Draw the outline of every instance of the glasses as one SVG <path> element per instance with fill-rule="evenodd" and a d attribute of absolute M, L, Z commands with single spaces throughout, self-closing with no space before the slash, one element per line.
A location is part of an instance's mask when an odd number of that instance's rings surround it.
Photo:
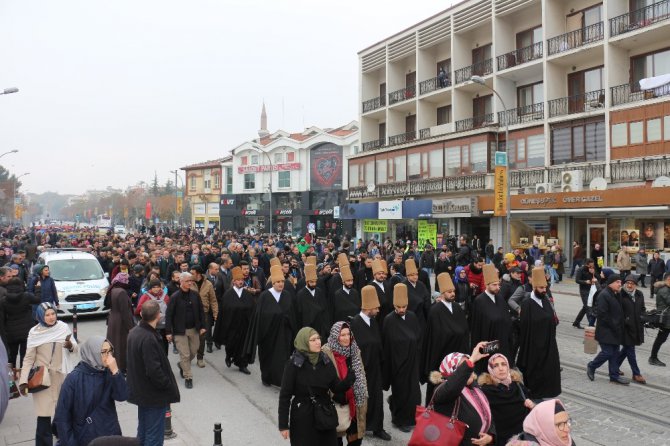
<path fill-rule="evenodd" d="M 567 427 L 568 428 L 571 428 L 572 426 L 572 419 L 570 418 L 568 418 L 568 420 L 563 422 L 555 423 L 555 426 L 561 431 L 565 431 Z"/>
<path fill-rule="evenodd" d="M 111 349 L 101 350 L 101 355 L 106 355 L 111 354 L 115 351 L 114 350 L 113 348 L 109 348 Z"/>

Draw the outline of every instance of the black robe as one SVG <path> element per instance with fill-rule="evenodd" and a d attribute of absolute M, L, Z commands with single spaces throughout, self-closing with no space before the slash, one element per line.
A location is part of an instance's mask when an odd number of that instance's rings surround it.
<path fill-rule="evenodd" d="M 293 351 L 293 341 L 297 331 L 296 327 L 294 303 L 293 297 L 288 291 L 282 291 L 278 302 L 268 289 L 261 293 L 257 301 L 245 342 L 244 352 L 250 358 L 249 363 L 253 363 L 255 358 L 255 350 L 257 345 L 261 374 L 261 378 L 264 383 L 280 386 L 285 363 Z"/>
<path fill-rule="evenodd" d="M 425 332 L 423 338 L 421 365 L 421 382 L 427 382 L 426 395 L 426 405 L 430 401 L 435 387 L 428 379 L 430 372 L 439 370 L 439 366 L 446 355 L 455 352 L 467 353 L 471 351 L 468 324 L 465 313 L 458 303 L 452 302 L 453 314 L 443 302 L 437 302 L 431 307 Z"/>
<path fill-rule="evenodd" d="M 421 401 L 421 395 L 419 379 L 419 362 L 420 328 L 418 319 L 415 314 L 408 310 L 403 318 L 394 312 L 386 316 L 382 331 L 383 347 L 383 368 L 382 372 L 383 386 L 384 390 L 392 389 L 392 395 L 389 401 L 393 424 L 397 426 L 410 426 L 415 424 L 415 415 L 416 407 Z"/>
<path fill-rule="evenodd" d="M 332 304 L 332 314 L 331 325 L 339 321 L 348 321 L 360 313 L 361 303 L 360 293 L 356 289 L 352 288 L 348 294 L 342 288 L 335 293 Z"/>
<path fill-rule="evenodd" d="M 474 299 L 472 307 L 472 320 L 470 325 L 471 331 L 471 344 L 473 348 L 477 344 L 482 341 L 492 341 L 497 340 L 501 343 L 499 352 L 508 357 L 510 369 L 514 367 L 514 358 L 511 357 L 511 348 L 510 339 L 512 327 L 508 305 L 500 295 L 496 295 L 494 303 L 490 297 L 484 291 Z M 486 371 L 487 361 L 479 361 L 475 366 L 476 373 L 480 373 Z"/>
<path fill-rule="evenodd" d="M 245 339 L 250 323 L 253 312 L 254 304 L 254 296 L 244 288 L 240 297 L 232 287 L 223 294 L 214 331 L 214 342 L 221 345 L 225 345 L 226 353 L 226 357 L 231 358 L 236 366 L 241 367 L 246 367 L 249 362 L 249 357 L 244 352 L 244 345 Z"/>
<path fill-rule="evenodd" d="M 322 339 L 326 340 L 329 336 L 331 325 L 330 320 L 330 316 L 326 299 L 322 290 L 316 287 L 314 297 L 307 287 L 303 287 L 298 293 L 295 302 L 297 328 L 298 330 L 304 327 L 310 327 L 316 330 L 320 335 Z"/>
<path fill-rule="evenodd" d="M 382 375 L 383 361 L 383 346 L 379 324 L 375 318 L 371 318 L 369 327 L 359 314 L 354 317 L 350 323 L 350 329 L 360 349 L 366 376 L 369 397 L 368 402 L 366 425 L 366 429 L 375 432 L 383 429 L 383 420 L 384 416 L 383 403 Z"/>
<path fill-rule="evenodd" d="M 408 310 L 413 312 L 417 317 L 422 331 L 425 330 L 426 325 L 431 306 L 431 294 L 428 287 L 427 289 L 421 280 L 416 282 L 416 286 L 412 285 L 410 281 L 408 279 L 402 283 L 406 284 L 408 291 Z"/>
<path fill-rule="evenodd" d="M 384 281 L 383 284 L 384 290 L 373 280 L 370 284 L 375 288 L 379 300 L 380 306 L 380 310 L 376 318 L 376 319 L 380 326 L 380 331 L 383 327 L 383 323 L 385 316 L 394 311 L 393 302 L 393 290 L 389 281 Z"/>
<path fill-rule="evenodd" d="M 531 298 L 525 299 L 521 304 L 520 328 L 521 326 L 518 365 L 524 376 L 524 382 L 531 391 L 534 398 L 556 398 L 561 392 L 561 382 L 559 353 L 556 340 L 556 325 L 554 319 L 554 311 L 548 299 L 544 296 L 541 307 Z"/>
<path fill-rule="evenodd" d="M 360 292 L 362 288 L 370 283 L 374 278 L 372 271 L 372 268 L 363 268 L 356 271 L 354 279 L 354 287 Z"/>

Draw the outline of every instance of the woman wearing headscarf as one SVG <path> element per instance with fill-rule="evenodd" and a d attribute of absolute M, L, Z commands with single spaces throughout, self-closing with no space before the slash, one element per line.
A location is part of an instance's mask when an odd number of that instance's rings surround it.
<path fill-rule="evenodd" d="M 551 399 L 540 403 L 531 411 L 524 421 L 523 426 L 523 433 L 512 438 L 507 444 L 507 446 L 572 446 L 575 444 L 570 435 L 572 422 L 567 411 L 561 401 L 557 399 Z"/>
<path fill-rule="evenodd" d="M 33 399 L 37 421 L 35 442 L 36 446 L 53 445 L 51 418 L 54 414 L 56 405 L 62 384 L 71 364 L 70 353 L 78 352 L 78 347 L 67 324 L 57 320 L 56 308 L 51 303 L 45 302 L 39 305 L 36 310 L 36 316 L 39 322 L 29 331 L 26 356 L 24 360 L 19 383 L 21 394 L 27 395 L 30 369 L 35 365 L 45 367 L 45 373 L 49 373 L 50 387 L 33 394 Z"/>
<path fill-rule="evenodd" d="M 81 361 L 65 379 L 59 397 L 54 418 L 60 446 L 86 446 L 95 438 L 110 435 L 121 435 L 121 430 L 114 401 L 125 401 L 129 395 L 126 382 L 120 371 L 115 358 L 113 345 L 102 336 L 93 336 L 80 346 Z"/>
<path fill-rule="evenodd" d="M 108 316 L 106 337 L 116 348 L 116 356 L 118 365 L 123 374 L 126 370 L 126 349 L 128 332 L 133 328 L 134 324 L 131 301 L 127 291 L 129 288 L 129 276 L 125 273 L 119 273 L 114 278 L 108 291 L 110 312 Z"/>
<path fill-rule="evenodd" d="M 340 435 L 347 437 L 347 446 L 357 446 L 361 444 L 365 433 L 365 423 L 367 411 L 367 383 L 361 355 L 348 323 L 340 321 L 335 323 L 331 329 L 327 344 L 322 347 L 322 351 L 331 361 L 336 370 L 338 379 L 345 379 L 348 375 L 349 368 L 346 361 L 350 361 L 356 377 L 351 388 L 333 395 L 333 399 L 336 404 L 348 405 L 351 423 L 346 432 Z M 338 436 L 338 444 L 343 445 L 342 438 Z"/>
<path fill-rule="evenodd" d="M 321 338 L 317 331 L 310 327 L 304 327 L 298 333 L 294 342 L 295 350 L 285 366 L 279 398 L 279 429 L 283 439 L 290 439 L 292 446 L 316 445 L 325 446 L 337 446 L 337 433 L 335 427 L 328 430 L 316 430 L 314 423 L 314 405 L 311 398 L 326 405 L 331 403 L 329 391 L 336 394 L 346 391 L 355 382 L 356 377 L 351 358 L 346 358 L 347 372 L 345 380 L 339 380 L 335 368 L 326 354 L 321 351 Z"/>
<path fill-rule="evenodd" d="M 523 421 L 535 404 L 528 397 L 530 391 L 523 385 L 522 376 L 518 371 L 509 368 L 509 362 L 503 354 L 497 353 L 488 358 L 488 373 L 484 373 L 479 376 L 478 382 L 487 398 L 491 409 L 492 418 L 496 428 L 497 433 L 495 445 L 505 445 L 509 438 L 523 430 Z"/>
<path fill-rule="evenodd" d="M 467 272 L 463 266 L 458 266 L 455 271 L 454 280 L 455 281 L 456 301 L 466 313 L 468 315 L 470 314 L 471 294 L 471 288 L 468 282 Z"/>
<path fill-rule="evenodd" d="M 496 434 L 496 430 L 492 419 L 491 410 L 486 396 L 476 384 L 476 376 L 473 371 L 475 363 L 489 354 L 480 353 L 480 348 L 484 347 L 487 342 L 483 341 L 475 346 L 471 355 L 456 352 L 448 354 L 443 360 L 438 371 L 431 372 L 430 379 L 433 384 L 438 385 L 433 395 L 433 405 L 435 411 L 450 418 L 457 400 L 459 402 L 458 419 L 467 425 L 464 437 L 459 445 L 464 446 L 474 445 L 481 446 L 494 444 Z"/>
<path fill-rule="evenodd" d="M 152 279 L 148 284 L 148 290 L 142 295 L 138 301 L 138 304 L 135 310 L 134 315 L 139 318 L 141 317 L 141 308 L 145 301 L 154 300 L 158 302 L 160 309 L 161 317 L 156 328 L 157 331 L 161 336 L 163 340 L 164 349 L 166 356 L 168 353 L 168 343 L 165 330 L 165 319 L 167 307 L 169 303 L 169 297 L 166 292 L 166 290 L 159 279 Z"/>

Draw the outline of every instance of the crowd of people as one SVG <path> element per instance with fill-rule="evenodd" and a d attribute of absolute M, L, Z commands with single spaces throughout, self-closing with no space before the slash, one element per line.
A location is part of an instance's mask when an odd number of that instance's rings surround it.
<path fill-rule="evenodd" d="M 463 236 L 453 245 L 419 247 L 411 240 L 354 241 L 348 235 L 298 238 L 168 229 L 127 235 L 126 239 L 85 229 L 69 234 L 7 227 L 2 233 L 8 266 L 0 267 L 0 289 L 4 324 L 0 331 L 10 353 L 8 361 L 21 369 L 21 393 L 28 392 L 28 378 L 33 365 L 43 365 L 49 372 L 51 386 L 34 394 L 37 444 L 50 444 L 54 426 L 61 445 L 83 445 L 98 437 L 121 435 L 114 402 L 126 400 L 138 406 L 138 441 L 142 444 L 162 444 L 165 410 L 182 397 L 168 359 L 171 350 L 179 355 L 177 370 L 187 390 L 197 385 L 197 369 L 207 366 L 205 355 L 224 354 L 226 366 L 250 376 L 249 366 L 258 363 L 262 385 L 279 387 L 278 424 L 280 435 L 294 445 L 362 443 L 367 432 L 384 441 L 392 438 L 384 428 L 385 403 L 390 409 L 392 426 L 402 432 L 414 431 L 416 407 L 422 403 L 447 417 L 455 413 L 467 426 L 461 445 L 516 444 L 571 445 L 571 421 L 564 404 L 555 398 L 561 393 L 561 369 L 556 337 L 557 318 L 550 285 L 563 279 L 554 266 L 564 257 L 558 247 L 539 257 L 524 250 L 507 253 Z M 53 292 L 47 267 L 35 262 L 41 250 L 51 247 L 78 247 L 96 256 L 111 281 L 104 304 L 110 309 L 106 332 L 77 345 L 65 323 L 57 320 L 58 294 Z M 612 313 L 599 308 L 610 300 L 604 291 L 595 299 L 602 346 L 611 342 L 603 337 Z M 622 329 L 619 345 L 633 345 L 617 351 L 615 361 L 632 360 L 638 338 L 624 338 Z M 607 348 L 587 368 L 589 372 L 615 354 Z M 78 352 L 82 361 L 76 366 L 67 359 Z M 328 413 L 331 404 L 336 410 L 335 425 Z M 426 383 L 425 400 L 421 402 L 421 386 Z M 604 278 L 605 285 L 617 294 L 610 281 Z M 588 260 L 580 275 L 589 270 Z"/>

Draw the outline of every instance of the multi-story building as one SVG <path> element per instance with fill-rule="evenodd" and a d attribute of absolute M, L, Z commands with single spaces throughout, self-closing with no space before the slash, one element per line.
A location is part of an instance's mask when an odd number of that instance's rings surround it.
<path fill-rule="evenodd" d="M 219 228 L 220 224 L 219 208 L 220 206 L 220 196 L 224 179 L 222 175 L 222 165 L 230 161 L 230 155 L 228 157 L 207 161 L 183 167 L 179 169 L 184 171 L 185 182 L 184 191 L 184 203 L 190 204 L 191 226 L 194 228 L 203 230 Z"/>
<path fill-rule="evenodd" d="M 492 217 L 494 151 L 506 151 L 510 167 L 512 246 L 555 238 L 565 247 L 578 240 L 590 250 L 597 242 L 605 248 L 607 262 L 630 231 L 649 234 L 643 244 L 660 249 L 670 243 L 670 191 L 652 186 L 663 185 L 670 174 L 670 6 L 669 0 L 469 0 L 450 8 L 359 52 L 361 152 L 349 157 L 349 218 L 363 215 L 374 218 L 372 203 L 379 202 L 378 209 L 389 210 L 385 201 L 406 200 L 384 227 L 392 237 L 407 234 L 415 236 L 422 218 L 436 225 L 438 234 L 475 234 L 502 246 L 506 231 L 505 217 Z M 655 77 L 657 82 L 642 88 L 639 80 Z"/>
<path fill-rule="evenodd" d="M 358 122 L 353 121 L 346 125 L 333 129 L 308 128 L 301 132 L 291 133 L 280 130 L 270 134 L 266 128 L 265 108 L 263 108 L 259 138 L 245 142 L 231 151 L 232 161 L 223 168 L 227 173 L 226 188 L 220 198 L 222 226 L 239 232 L 254 233 L 268 232 L 271 226 L 272 232 L 298 234 L 304 234 L 309 231 L 319 235 L 348 228 L 337 227 L 339 220 L 334 217 L 335 209 L 345 202 L 347 184 L 346 171 L 346 157 L 359 151 Z"/>

